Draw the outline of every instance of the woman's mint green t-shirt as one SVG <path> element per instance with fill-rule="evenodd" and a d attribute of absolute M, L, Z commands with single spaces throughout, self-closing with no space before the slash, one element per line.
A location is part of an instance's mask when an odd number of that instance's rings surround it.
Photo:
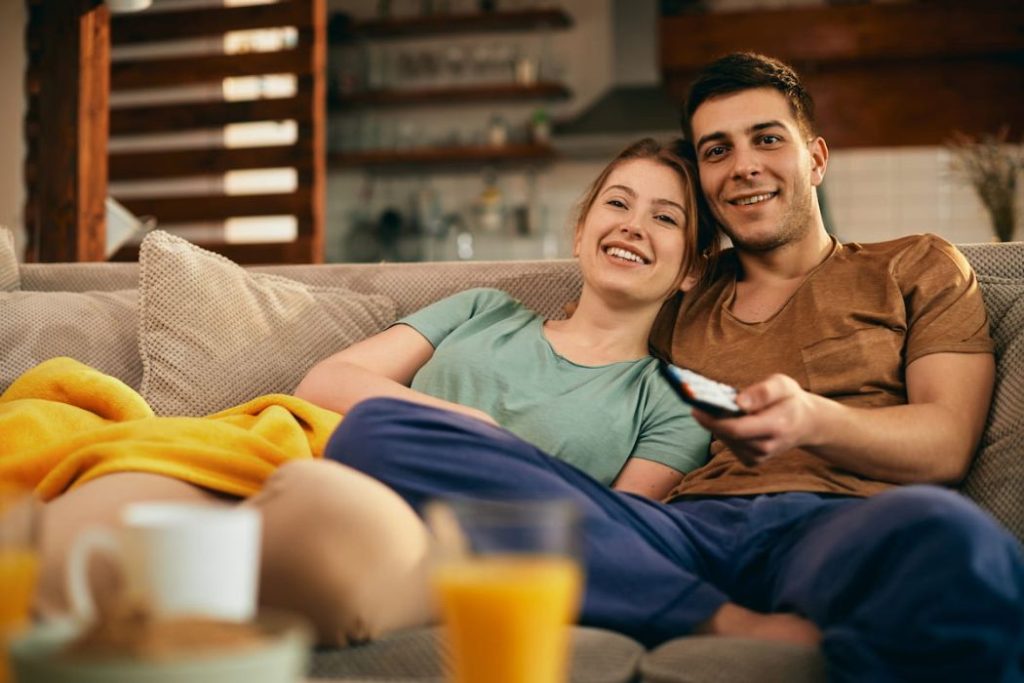
<path fill-rule="evenodd" d="M 611 485 L 630 456 L 658 462 L 684 473 L 706 463 L 710 437 L 660 375 L 654 357 L 599 366 L 579 366 L 556 353 L 542 332 L 543 318 L 497 289 L 472 289 L 453 295 L 400 320 L 423 334 L 436 349 L 431 359 L 414 375 L 412 389 L 487 412 L 503 427 L 547 453 L 572 464 L 606 485 Z"/>

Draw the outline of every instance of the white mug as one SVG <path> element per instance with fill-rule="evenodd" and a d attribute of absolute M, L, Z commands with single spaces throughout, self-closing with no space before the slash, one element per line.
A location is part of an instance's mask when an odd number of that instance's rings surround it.
<path fill-rule="evenodd" d="M 250 507 L 154 502 L 127 505 L 121 513 L 121 528 L 111 529 L 99 527 L 86 530 L 74 541 L 67 564 L 67 590 L 73 614 L 86 623 L 95 619 L 96 608 L 88 583 L 88 559 L 97 551 L 110 555 L 120 566 L 129 598 L 143 602 L 159 617 L 178 615 L 204 616 L 235 621 L 247 621 L 256 614 L 260 556 L 261 520 L 259 511 Z"/>

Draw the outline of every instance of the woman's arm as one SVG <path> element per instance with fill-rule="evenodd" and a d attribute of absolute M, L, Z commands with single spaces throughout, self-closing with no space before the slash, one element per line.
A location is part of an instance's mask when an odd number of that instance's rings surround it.
<path fill-rule="evenodd" d="M 344 414 L 360 401 L 370 398 L 393 397 L 458 412 L 492 423 L 494 419 L 481 411 L 415 391 L 409 387 L 415 374 L 433 355 L 434 349 L 430 342 L 410 325 L 398 324 L 378 334 L 356 343 L 313 366 L 294 391 L 294 395 L 330 410 Z"/>
<path fill-rule="evenodd" d="M 682 480 L 683 476 L 681 472 L 661 463 L 636 457 L 631 457 L 626 464 L 613 484 L 612 489 L 633 493 L 656 500 L 661 500 Z"/>

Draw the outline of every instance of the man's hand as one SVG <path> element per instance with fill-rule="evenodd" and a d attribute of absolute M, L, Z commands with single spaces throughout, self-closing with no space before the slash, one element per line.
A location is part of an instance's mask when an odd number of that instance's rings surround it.
<path fill-rule="evenodd" d="M 744 464 L 751 465 L 794 448 L 806 449 L 836 466 L 876 480 L 898 483 L 956 483 L 965 476 L 984 426 L 994 383 L 995 367 L 993 355 L 985 353 L 932 353 L 912 361 L 906 368 L 907 404 L 880 407 L 854 407 L 802 390 L 794 379 L 780 374 L 744 388 L 737 396 L 737 402 L 748 414 L 744 416 L 718 419 L 694 409 L 694 415 L 700 424 L 720 438 Z"/>
<path fill-rule="evenodd" d="M 722 440 L 745 465 L 754 466 L 759 460 L 803 446 L 811 445 L 816 432 L 816 409 L 822 398 L 802 389 L 797 382 L 787 375 L 775 374 L 765 380 L 744 388 L 737 396 L 737 403 L 747 414 L 743 416 L 717 419 L 698 409 L 693 409 L 693 415 L 699 423 Z"/>

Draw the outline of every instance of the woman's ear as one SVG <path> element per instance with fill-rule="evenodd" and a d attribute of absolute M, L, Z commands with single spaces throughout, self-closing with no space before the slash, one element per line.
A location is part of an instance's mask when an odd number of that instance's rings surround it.
<path fill-rule="evenodd" d="M 698 281 L 698 277 L 692 274 L 687 274 L 689 275 L 684 276 L 679 286 L 679 290 L 685 293 L 693 289 L 696 285 Z"/>

